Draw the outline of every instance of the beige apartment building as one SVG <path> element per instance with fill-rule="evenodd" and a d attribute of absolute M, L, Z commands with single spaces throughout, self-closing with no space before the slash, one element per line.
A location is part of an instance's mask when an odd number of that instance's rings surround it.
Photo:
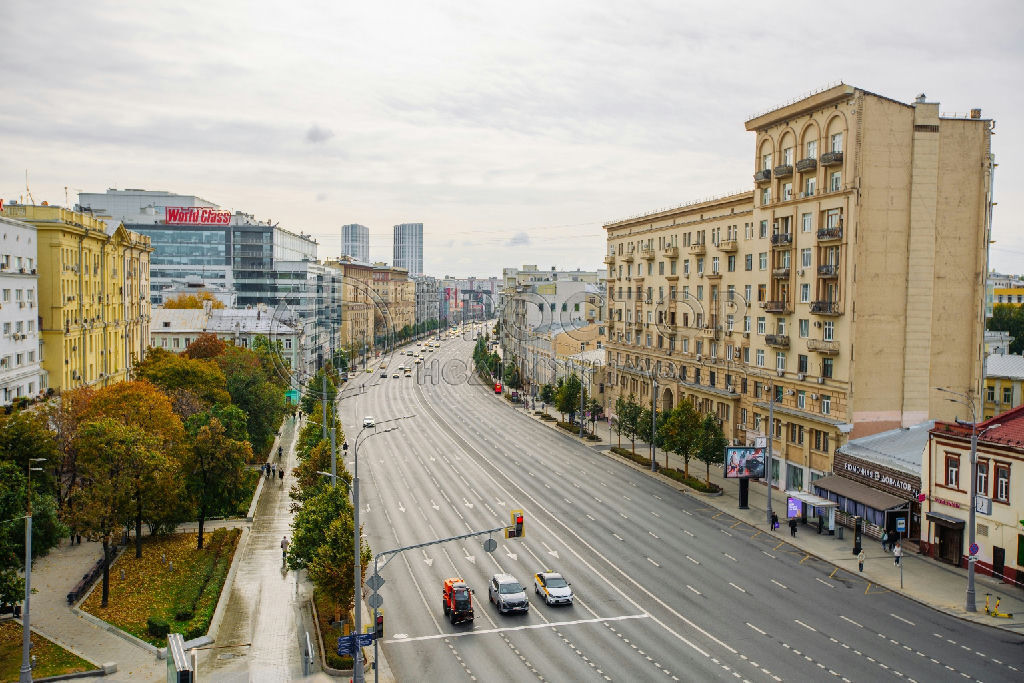
<path fill-rule="evenodd" d="M 372 286 L 375 300 L 374 323 L 375 336 L 385 344 L 393 343 L 394 335 L 407 326 L 411 328 L 415 323 L 415 282 L 409 277 L 407 269 L 388 266 L 379 262 L 372 267 Z"/>
<path fill-rule="evenodd" d="M 341 317 L 337 333 L 340 347 L 348 352 L 351 358 L 359 355 L 363 348 L 373 349 L 373 322 L 374 318 L 373 287 L 373 266 L 342 257 L 341 260 L 323 262 L 324 266 L 339 272 L 341 276 Z"/>
<path fill-rule="evenodd" d="M 953 419 L 958 408 L 933 388 L 940 386 L 979 396 L 982 377 L 984 298 L 993 160 L 990 148 L 992 123 L 975 110 L 966 118 L 939 116 L 939 106 L 920 97 L 910 105 L 842 84 L 746 121 L 746 129 L 754 133 L 754 190 L 607 224 L 607 264 L 609 402 L 629 393 L 648 403 L 655 388 L 659 411 L 685 399 L 721 418 L 727 437 L 741 444 L 767 432 L 768 399 L 774 396 L 774 479 L 789 488 L 807 490 L 812 479 L 832 470 L 832 454 L 845 440 L 932 419 Z"/>

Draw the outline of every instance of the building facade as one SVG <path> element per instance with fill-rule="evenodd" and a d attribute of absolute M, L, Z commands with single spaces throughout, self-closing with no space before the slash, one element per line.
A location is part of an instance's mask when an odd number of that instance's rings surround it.
<path fill-rule="evenodd" d="M 127 230 L 120 224 L 112 228 L 91 215 L 54 206 L 8 205 L 3 210 L 4 216 L 29 223 L 36 228 L 38 246 L 39 330 L 42 336 L 42 360 L 49 386 L 57 390 L 97 385 L 102 386 L 126 379 L 132 363 L 142 358 L 149 340 L 150 307 L 149 298 L 149 261 L 152 248 L 147 237 Z"/>
<path fill-rule="evenodd" d="M 369 227 L 358 224 L 342 225 L 341 256 L 347 256 L 358 261 L 369 263 Z"/>
<path fill-rule="evenodd" d="M 423 223 L 402 223 L 394 226 L 393 258 L 392 267 L 405 269 L 410 277 L 416 277 L 423 274 Z"/>
<path fill-rule="evenodd" d="M 988 419 L 1024 404 L 1024 356 L 1013 354 L 1000 354 L 992 353 L 985 358 L 985 372 L 983 400 L 983 416 Z"/>
<path fill-rule="evenodd" d="M 374 312 L 374 335 L 377 344 L 390 345 L 394 343 L 395 335 L 404 329 L 411 328 L 415 323 L 415 283 L 404 269 L 390 267 L 382 263 L 374 265 L 372 273 L 372 286 L 375 305 Z"/>
<path fill-rule="evenodd" d="M 340 273 L 341 293 L 341 313 L 338 326 L 338 346 L 347 353 L 351 365 L 356 365 L 360 359 L 365 359 L 367 353 L 374 348 L 374 321 L 377 304 L 375 300 L 373 281 L 374 267 L 365 263 L 344 259 L 338 261 L 324 263 Z"/>
<path fill-rule="evenodd" d="M 438 320 L 440 313 L 439 303 L 440 295 L 440 280 L 434 277 L 424 275 L 413 278 L 415 285 L 415 323 L 420 324 Z"/>
<path fill-rule="evenodd" d="M 787 488 L 806 491 L 811 478 L 833 471 L 832 451 L 848 439 L 951 415 L 954 408 L 931 388 L 941 386 L 978 395 L 981 389 L 985 279 L 991 198 L 991 123 L 975 111 L 970 118 L 939 117 L 938 104 L 920 99 L 907 105 L 843 84 L 746 121 L 747 130 L 754 132 L 754 190 L 607 224 L 608 378 L 611 392 L 651 402 L 651 372 L 658 376 L 658 409 L 669 410 L 680 400 L 690 400 L 701 412 L 717 414 L 729 439 L 746 444 L 759 434 L 773 434 L 774 480 Z M 773 401 L 774 424 L 768 425 L 769 400 Z"/>
<path fill-rule="evenodd" d="M 46 373 L 42 369 L 42 345 L 38 327 L 39 309 L 37 262 L 37 236 L 35 227 L 21 221 L 0 217 L 0 306 L 0 324 L 2 331 L 0 338 L 0 405 L 9 406 L 19 397 L 31 399 L 44 394 L 47 387 Z"/>

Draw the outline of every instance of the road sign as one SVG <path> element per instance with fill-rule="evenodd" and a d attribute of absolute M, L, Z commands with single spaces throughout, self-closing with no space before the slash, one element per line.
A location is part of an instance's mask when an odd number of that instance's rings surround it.
<path fill-rule="evenodd" d="M 369 577 L 366 581 L 367 586 L 374 591 L 378 590 L 384 585 L 385 581 L 379 574 L 375 573 Z"/>
<path fill-rule="evenodd" d="M 976 495 L 975 500 L 975 511 L 980 514 L 991 515 L 992 513 L 992 499 L 981 495 Z"/>
<path fill-rule="evenodd" d="M 382 598 L 379 593 L 373 592 L 368 598 L 368 603 L 370 607 L 377 608 L 381 607 L 383 602 Z"/>
<path fill-rule="evenodd" d="M 896 520 L 896 530 L 900 533 L 906 533 L 906 518 L 902 517 L 898 517 Z"/>
<path fill-rule="evenodd" d="M 980 548 L 978 544 L 974 543 L 970 545 L 969 549 L 969 553 L 972 555 L 977 555 L 979 552 Z"/>
<path fill-rule="evenodd" d="M 340 656 L 350 656 L 353 654 L 354 646 L 354 636 L 350 635 L 348 636 L 339 636 L 337 644 L 337 654 Z"/>
<path fill-rule="evenodd" d="M 357 636 L 358 647 L 368 647 L 373 645 L 374 634 L 372 632 L 359 634 Z"/>
<path fill-rule="evenodd" d="M 483 542 L 483 551 L 490 553 L 495 551 L 497 544 L 495 540 L 491 538 L 489 538 Z"/>

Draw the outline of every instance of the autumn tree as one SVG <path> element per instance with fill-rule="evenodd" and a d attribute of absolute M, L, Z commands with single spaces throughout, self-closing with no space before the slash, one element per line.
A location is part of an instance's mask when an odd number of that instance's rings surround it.
<path fill-rule="evenodd" d="M 45 458 L 41 466 L 44 470 L 33 477 L 33 488 L 49 493 L 56 493 L 56 483 L 53 473 L 59 459 L 57 445 L 54 432 L 50 429 L 45 412 L 22 410 L 0 418 L 0 462 L 13 462 L 24 472 L 31 458 Z"/>
<path fill-rule="evenodd" d="M 300 502 L 315 495 L 324 487 L 329 487 L 331 483 L 330 478 L 319 472 L 330 472 L 331 464 L 330 442 L 322 439 L 308 454 L 305 458 L 300 458 L 300 463 L 293 471 L 293 476 L 294 483 L 290 492 L 291 498 Z M 337 486 L 346 491 L 350 490 L 352 476 L 345 466 L 343 459 L 343 453 L 339 452 L 336 457 Z"/>
<path fill-rule="evenodd" d="M 247 416 L 243 410 L 234 405 L 215 404 L 211 408 L 195 414 L 184 423 L 187 433 L 194 438 L 200 428 L 209 424 L 212 419 L 216 418 L 222 425 L 228 438 L 238 441 L 248 441 L 249 437 L 247 429 Z"/>
<path fill-rule="evenodd" d="M 95 390 L 87 387 L 63 391 L 55 400 L 48 403 L 44 410 L 54 434 L 57 453 L 57 459 L 55 465 L 56 492 L 58 508 L 64 511 L 71 494 L 80 483 L 77 462 L 78 435 L 81 428 L 89 419 L 91 414 L 91 403 L 95 395 Z"/>
<path fill-rule="evenodd" d="M 101 536 L 103 548 L 103 574 L 101 607 L 107 607 L 109 598 L 109 573 L 111 540 L 122 530 L 124 521 L 132 515 L 131 484 L 128 472 L 128 463 L 136 457 L 135 450 L 149 448 L 152 442 L 144 430 L 112 418 L 105 418 L 85 424 L 80 433 L 78 464 L 86 485 L 76 489 L 72 495 L 69 521 L 76 530 Z"/>
<path fill-rule="evenodd" d="M 186 347 L 184 354 L 193 359 L 211 359 L 216 357 L 223 353 L 226 348 L 226 343 L 215 334 L 211 333 L 203 333 Z"/>
<path fill-rule="evenodd" d="M 137 364 L 135 370 L 136 377 L 147 380 L 167 393 L 183 389 L 193 392 L 197 396 L 208 406 L 217 403 L 227 403 L 231 400 L 227 388 L 225 376 L 219 365 L 212 360 L 197 359 L 171 352 L 161 348 L 150 348 L 145 360 Z"/>
<path fill-rule="evenodd" d="M 322 541 L 313 553 L 307 565 L 308 575 L 315 586 L 332 597 L 341 612 L 347 613 L 354 608 L 354 584 L 353 549 L 354 527 L 352 514 L 330 520 L 325 533 L 321 534 Z M 365 536 L 361 535 L 361 579 L 365 580 L 367 572 L 373 559 L 371 550 Z"/>
<path fill-rule="evenodd" d="M 198 430 L 191 446 L 187 451 L 182 465 L 184 483 L 198 514 L 198 550 L 203 549 L 205 520 L 213 512 L 237 506 L 244 494 L 246 465 L 252 456 L 252 449 L 248 443 L 229 438 L 224 427 L 218 419 L 212 418 L 209 423 Z"/>
<path fill-rule="evenodd" d="M 164 498 L 169 492 L 165 490 L 167 480 L 176 478 L 180 464 L 159 451 L 159 438 L 145 431 L 136 437 L 134 448 L 126 454 L 126 458 L 123 464 L 126 478 L 130 487 L 130 501 L 135 524 L 136 558 L 142 558 L 142 524 L 152 502 Z"/>
<path fill-rule="evenodd" d="M 280 386 L 269 374 L 265 365 L 273 360 L 267 356 L 229 345 L 223 354 L 215 358 L 225 375 L 232 402 L 246 413 L 248 431 L 253 451 L 261 455 L 266 455 L 287 410 L 284 394 L 285 387 Z"/>
<path fill-rule="evenodd" d="M 164 301 L 163 307 L 167 309 L 203 309 L 206 302 L 210 302 L 212 309 L 222 309 L 225 307 L 223 303 L 217 299 L 211 292 L 203 291 L 192 293 L 184 292 L 175 297 Z"/>
<path fill-rule="evenodd" d="M 640 435 L 640 418 L 643 408 L 637 402 L 634 394 L 630 394 L 619 406 L 617 403 L 617 412 L 621 430 L 631 441 L 631 452 L 635 454 L 635 438 Z"/>

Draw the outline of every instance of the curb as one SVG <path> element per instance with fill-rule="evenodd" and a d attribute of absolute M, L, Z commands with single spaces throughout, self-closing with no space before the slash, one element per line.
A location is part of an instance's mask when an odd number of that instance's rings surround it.
<path fill-rule="evenodd" d="M 241 527 L 244 538 L 240 538 L 236 545 L 233 559 L 218 599 L 218 603 L 216 607 L 207 631 L 207 635 L 214 643 L 220 626 L 223 619 L 228 597 L 240 563 L 240 559 L 246 549 L 251 537 L 251 527 Z M 261 491 L 262 479 L 257 492 Z"/>
<path fill-rule="evenodd" d="M 144 650 L 154 655 L 154 657 L 159 657 L 159 648 L 100 619 L 76 607 L 72 607 L 70 611 L 97 627 L 111 633 Z"/>
<path fill-rule="evenodd" d="M 257 470 L 260 474 L 258 483 L 256 488 L 245 519 L 248 523 L 254 521 L 255 514 L 259 499 L 261 495 L 266 477 L 262 475 L 261 471 Z"/>
<path fill-rule="evenodd" d="M 311 596 L 309 602 L 311 607 L 317 639 L 319 645 L 318 654 L 322 671 L 326 674 L 333 677 L 339 677 L 352 676 L 355 669 L 342 670 L 331 668 L 326 663 L 326 659 L 324 641 L 320 628 L 318 611 L 315 602 Z"/>

